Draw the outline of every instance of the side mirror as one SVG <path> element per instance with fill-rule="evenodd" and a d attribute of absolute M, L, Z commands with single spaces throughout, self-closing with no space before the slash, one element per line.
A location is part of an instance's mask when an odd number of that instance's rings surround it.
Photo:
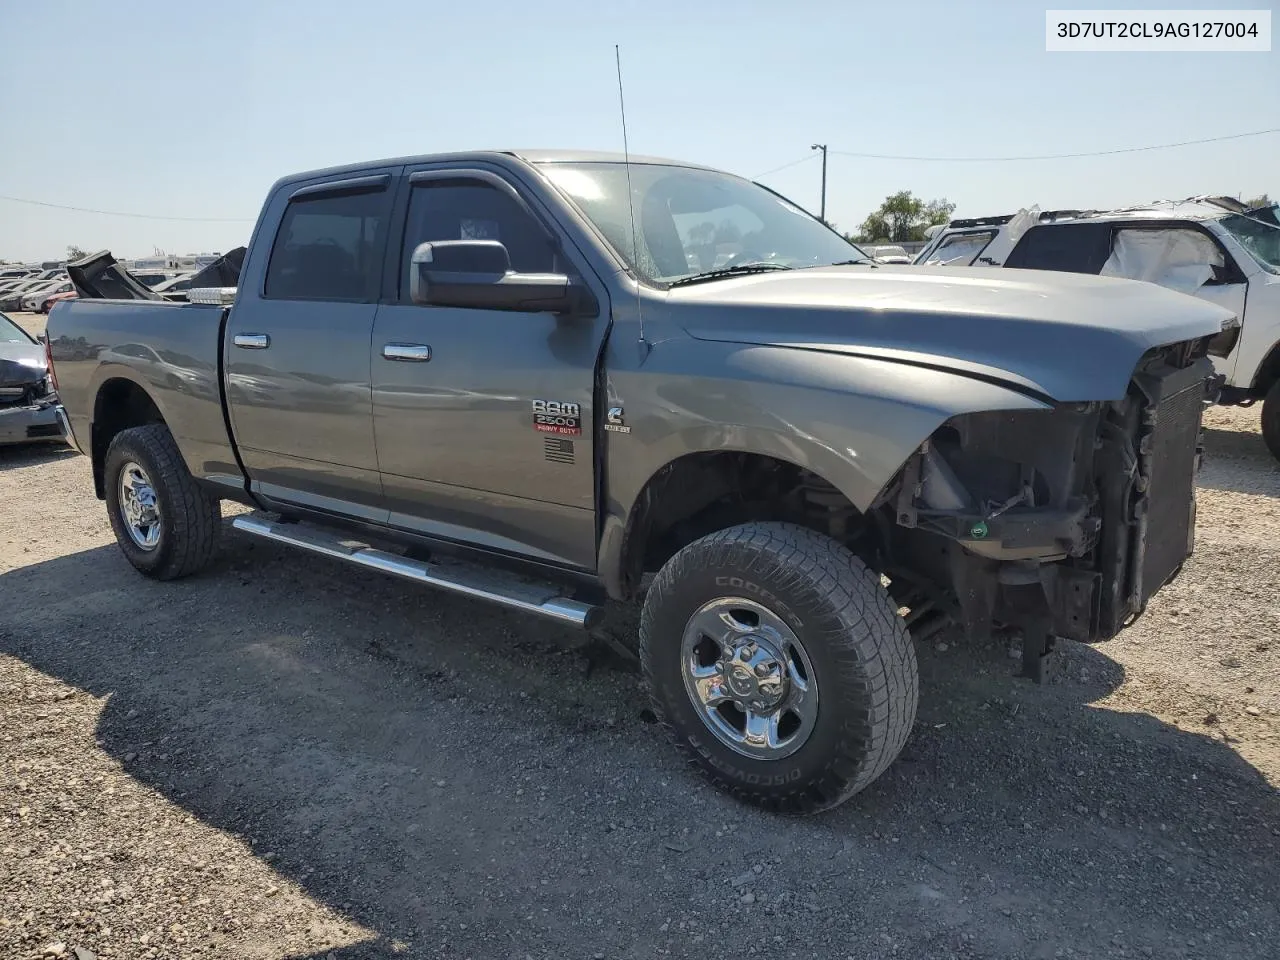
<path fill-rule="evenodd" d="M 560 274 L 523 274 L 512 271 L 507 250 L 501 242 L 492 240 L 450 240 L 422 243 L 415 248 L 411 257 L 410 288 L 411 299 L 415 304 L 532 312 L 568 313 L 575 310 L 581 299 L 567 276 Z"/>

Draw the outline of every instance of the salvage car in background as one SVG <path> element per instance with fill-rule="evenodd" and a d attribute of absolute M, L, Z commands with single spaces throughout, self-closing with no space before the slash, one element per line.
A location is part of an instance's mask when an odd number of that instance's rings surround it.
<path fill-rule="evenodd" d="M 192 282 L 196 275 L 196 271 L 190 271 L 172 277 L 160 283 L 150 286 L 153 291 L 170 300 L 185 300 L 187 290 L 192 286 Z"/>
<path fill-rule="evenodd" d="M 906 264 L 911 262 L 911 258 L 903 247 L 899 245 L 880 245 L 872 248 L 871 252 L 876 261 L 883 263 L 896 264 Z"/>
<path fill-rule="evenodd" d="M 0 312 L 0 444 L 64 439 L 66 435 L 47 357 L 46 346 L 33 338 L 8 317 Z"/>
<path fill-rule="evenodd" d="M 929 243 L 915 255 L 914 264 L 932 266 L 1001 266 L 1012 249 L 1028 228 L 1036 224 L 1081 217 L 1098 211 L 1070 210 L 1041 211 L 1037 204 L 1013 214 L 955 219 L 929 234 Z"/>
<path fill-rule="evenodd" d="M 1009 225 L 1017 214 L 1007 214 L 994 216 L 954 219 L 931 235 L 929 244 L 918 252 L 913 262 L 919 265 L 938 266 L 998 266 L 1011 249 L 1017 238 L 1011 236 Z"/>
<path fill-rule="evenodd" d="M 23 300 L 33 293 L 50 285 L 51 280 L 30 278 L 19 282 L 0 294 L 0 311 L 18 311 L 23 309 Z"/>
<path fill-rule="evenodd" d="M 1215 366 L 1226 382 L 1218 398 L 1219 404 L 1248 406 L 1262 401 L 1261 431 L 1271 453 L 1280 460 L 1280 221 L 1276 204 L 1253 209 L 1226 197 L 1197 197 L 1182 201 L 1166 202 L 1107 212 L 1093 212 L 1030 226 L 1004 260 L 1003 266 L 1101 275 L 1146 281 L 1223 306 L 1239 317 L 1237 324 L 1223 334 L 1215 352 Z"/>
<path fill-rule="evenodd" d="M 36 312 L 47 315 L 55 304 L 64 300 L 77 298 L 78 294 L 74 289 L 72 290 L 58 293 L 45 298 Z"/>
<path fill-rule="evenodd" d="M 1217 397 L 1220 404 L 1249 406 L 1262 401 L 1262 434 L 1272 454 L 1280 460 L 1280 220 L 1276 204 L 1251 209 L 1233 198 L 1200 196 L 1181 201 L 1166 201 L 1109 211 L 1079 210 L 1040 211 L 1036 206 L 1009 215 L 950 221 L 917 256 L 915 264 L 933 266 L 999 266 L 1082 273 L 1146 281 L 1223 306 L 1235 313 L 1239 321 L 1220 338 L 1213 362 L 1226 384 Z"/>
<path fill-rule="evenodd" d="M 28 312 L 43 312 L 42 307 L 47 299 L 58 294 L 73 291 L 74 287 L 70 280 L 64 279 L 51 281 L 46 285 L 30 291 L 21 298 L 21 310 Z"/>

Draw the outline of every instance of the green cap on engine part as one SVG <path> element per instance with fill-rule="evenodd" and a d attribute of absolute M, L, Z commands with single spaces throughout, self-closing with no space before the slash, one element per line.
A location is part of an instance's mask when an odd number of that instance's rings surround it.
<path fill-rule="evenodd" d="M 971 527 L 969 532 L 971 537 L 975 539 L 983 539 L 987 537 L 989 529 L 985 521 L 976 521 Z"/>

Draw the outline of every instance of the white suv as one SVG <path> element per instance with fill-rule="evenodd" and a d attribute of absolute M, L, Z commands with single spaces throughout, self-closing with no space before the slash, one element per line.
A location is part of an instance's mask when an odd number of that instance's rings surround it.
<path fill-rule="evenodd" d="M 1148 281 L 1224 306 L 1240 318 L 1240 326 L 1223 334 L 1235 343 L 1228 356 L 1213 359 L 1225 382 L 1219 403 L 1249 405 L 1262 400 L 1262 431 L 1269 449 L 1280 460 L 1280 207 L 1274 205 L 1251 209 L 1231 197 L 1198 197 L 1109 211 L 1022 211 L 1013 217 L 951 222 L 917 258 L 916 262 L 973 264 L 1075 272 Z M 1025 229 L 1011 232 L 1013 219 L 1028 213 Z"/>

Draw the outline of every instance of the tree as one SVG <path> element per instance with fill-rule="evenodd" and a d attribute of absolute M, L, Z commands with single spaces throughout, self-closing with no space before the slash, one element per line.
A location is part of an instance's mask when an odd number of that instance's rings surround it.
<path fill-rule="evenodd" d="M 67 257 L 71 261 L 82 259 L 88 255 L 83 249 L 75 245 L 69 245 L 66 247 Z"/>
<path fill-rule="evenodd" d="M 1270 206 L 1272 203 L 1267 193 L 1264 193 L 1259 196 L 1243 201 L 1249 209 L 1256 209 L 1262 207 Z"/>
<path fill-rule="evenodd" d="M 924 231 L 929 226 L 947 222 L 955 208 L 955 204 L 943 199 L 937 199 L 926 202 L 907 191 L 899 191 L 885 199 L 881 206 L 863 221 L 857 239 L 862 242 L 884 241 L 888 242 L 919 241 L 925 239 Z"/>
<path fill-rule="evenodd" d="M 714 238 L 714 242 L 718 244 L 725 243 L 738 243 L 742 238 L 741 229 L 731 220 L 725 219 L 715 228 Z"/>

